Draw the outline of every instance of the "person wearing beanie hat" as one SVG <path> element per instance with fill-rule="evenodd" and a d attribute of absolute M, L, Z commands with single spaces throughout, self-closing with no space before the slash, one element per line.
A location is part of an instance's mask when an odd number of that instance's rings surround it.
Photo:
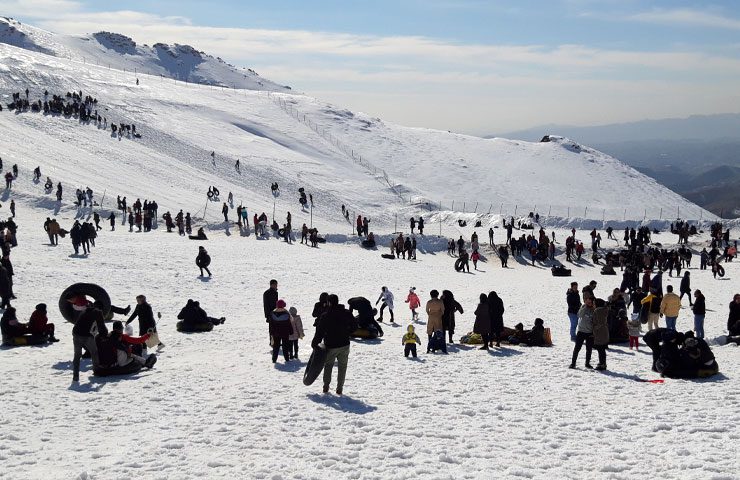
<path fill-rule="evenodd" d="M 304 331 L 301 317 L 297 313 L 297 309 L 294 307 L 290 307 L 289 310 L 293 329 L 293 333 L 289 337 L 290 346 L 289 347 L 289 358 L 298 360 L 298 340 L 304 338 Z"/>
<path fill-rule="evenodd" d="M 54 336 L 55 326 L 53 323 L 48 323 L 47 312 L 47 306 L 43 303 L 39 303 L 36 307 L 29 320 L 29 332 L 35 335 L 49 335 L 49 342 L 58 342 L 59 340 Z"/>
<path fill-rule="evenodd" d="M 80 362 L 83 348 L 87 350 L 91 355 L 93 366 L 95 368 L 99 366 L 99 360 L 97 346 L 95 340 L 95 335 L 100 335 L 107 336 L 108 332 L 104 322 L 102 311 L 90 305 L 87 299 L 83 296 L 79 296 L 72 299 L 68 300 L 76 311 L 82 312 L 76 321 L 72 331 L 74 351 L 73 366 L 73 381 L 78 383 Z"/>
<path fill-rule="evenodd" d="M 290 313 L 286 309 L 286 302 L 281 299 L 276 302 L 276 307 L 271 313 L 269 323 L 269 331 L 271 339 L 271 344 L 273 348 L 272 353 L 272 362 L 276 363 L 279 351 L 281 346 L 286 364 L 290 359 L 290 354 L 291 346 L 289 341 L 289 337 L 294 334 L 293 326 Z"/>

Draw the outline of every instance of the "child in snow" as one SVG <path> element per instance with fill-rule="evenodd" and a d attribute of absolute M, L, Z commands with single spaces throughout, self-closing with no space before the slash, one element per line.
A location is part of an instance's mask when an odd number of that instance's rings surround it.
<path fill-rule="evenodd" d="M 471 256 L 471 260 L 472 260 L 474 265 L 474 269 L 477 270 L 477 263 L 480 258 L 480 253 L 479 255 L 478 250 L 474 250 Z"/>
<path fill-rule="evenodd" d="M 641 323 L 639 318 L 639 314 L 633 314 L 631 318 L 627 323 L 629 335 L 629 347 L 631 351 L 634 344 L 635 350 L 639 350 L 639 338 L 641 331 Z M 620 310 L 620 315 L 622 312 Z"/>
<path fill-rule="evenodd" d="M 301 318 L 297 313 L 297 309 L 294 307 L 290 307 L 289 312 L 291 316 L 291 322 L 293 326 L 293 333 L 289 337 L 289 358 L 298 360 L 298 340 L 304 338 L 304 331 Z"/>
<path fill-rule="evenodd" d="M 419 298 L 415 292 L 415 287 L 411 287 L 405 303 L 408 303 L 412 314 L 412 321 L 416 321 L 418 318 L 418 314 L 415 310 L 420 307 L 420 302 Z"/>
<path fill-rule="evenodd" d="M 403 336 L 402 341 L 402 345 L 404 345 L 404 356 L 408 357 L 410 352 L 413 358 L 417 358 L 417 352 L 416 348 L 417 344 L 421 345 L 420 339 L 414 330 L 414 326 L 410 324 L 407 328 L 407 333 Z"/>

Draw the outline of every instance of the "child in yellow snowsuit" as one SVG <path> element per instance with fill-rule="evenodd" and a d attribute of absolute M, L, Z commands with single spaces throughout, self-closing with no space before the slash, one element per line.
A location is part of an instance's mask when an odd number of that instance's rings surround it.
<path fill-rule="evenodd" d="M 413 358 L 417 358 L 416 346 L 421 344 L 420 338 L 415 333 L 413 324 L 407 327 L 407 333 L 403 336 L 402 341 L 402 345 L 404 345 L 404 356 L 408 357 L 410 352 L 412 354 Z"/>

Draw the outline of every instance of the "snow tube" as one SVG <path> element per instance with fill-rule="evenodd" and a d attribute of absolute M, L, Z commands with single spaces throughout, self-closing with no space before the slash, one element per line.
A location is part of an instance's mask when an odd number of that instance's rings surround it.
<path fill-rule="evenodd" d="M 144 367 L 138 361 L 133 361 L 128 364 L 124 366 L 98 367 L 93 369 L 94 375 L 101 377 L 117 375 L 127 375 L 137 373 Z"/>
<path fill-rule="evenodd" d="M 563 267 L 552 267 L 551 271 L 552 275 L 552 276 L 559 277 L 567 277 L 571 276 L 571 270 Z"/>
<path fill-rule="evenodd" d="M 193 333 L 200 332 L 207 332 L 213 330 L 213 323 L 209 322 L 200 323 L 192 324 L 186 324 L 182 321 L 178 321 L 176 325 L 177 332 Z"/>
<path fill-rule="evenodd" d="M 381 254 L 381 257 L 387 259 L 394 259 L 396 258 L 395 255 L 391 254 Z"/>
<path fill-rule="evenodd" d="M 215 195 L 216 194 L 212 191 L 210 191 L 207 193 L 207 197 L 210 199 L 212 199 Z"/>
<path fill-rule="evenodd" d="M 44 344 L 48 342 L 48 335 L 40 335 L 28 334 L 30 335 L 10 336 L 2 335 L 2 345 L 9 346 L 18 346 L 35 345 Z"/>
<path fill-rule="evenodd" d="M 326 243 L 326 239 L 322 237 L 317 237 L 316 242 L 319 243 L 324 244 Z"/>
<path fill-rule="evenodd" d="M 376 244 L 374 241 L 371 241 L 366 239 L 361 242 L 361 244 L 363 248 L 374 248 Z"/>
<path fill-rule="evenodd" d="M 327 352 L 325 348 L 313 348 L 313 351 L 306 365 L 306 368 L 304 372 L 303 381 L 304 385 L 312 385 L 323 369 L 327 356 Z"/>
<path fill-rule="evenodd" d="M 601 270 L 601 275 L 616 275 L 616 272 L 613 267 L 603 267 Z"/>
<path fill-rule="evenodd" d="M 463 271 L 463 259 L 460 258 L 455 261 L 454 267 L 457 272 L 459 272 Z"/>
<path fill-rule="evenodd" d="M 60 296 L 58 304 L 60 312 L 65 320 L 74 324 L 77 320 L 78 314 L 73 308 L 69 300 L 77 296 L 83 295 L 87 297 L 91 297 L 102 311 L 105 318 L 108 320 L 112 318 L 110 314 L 111 304 L 110 298 L 105 289 L 95 284 L 87 283 L 76 283 L 66 288 Z"/>
<path fill-rule="evenodd" d="M 278 234 L 281 238 L 282 237 L 285 235 L 285 230 L 283 228 L 279 228 L 281 229 L 278 229 Z"/>
<path fill-rule="evenodd" d="M 725 272 L 724 268 L 720 265 L 718 263 L 717 268 L 717 275 L 721 278 L 723 278 L 725 276 Z"/>
<path fill-rule="evenodd" d="M 354 331 L 350 333 L 350 337 L 356 338 L 367 339 L 374 339 L 378 338 L 378 331 L 375 329 L 359 328 Z"/>

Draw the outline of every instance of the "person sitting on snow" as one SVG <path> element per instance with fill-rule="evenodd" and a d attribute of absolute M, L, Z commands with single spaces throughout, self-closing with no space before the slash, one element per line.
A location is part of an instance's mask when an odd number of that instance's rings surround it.
<path fill-rule="evenodd" d="M 149 333 L 139 337 L 130 336 L 125 334 L 122 321 L 115 321 L 108 337 L 108 341 L 116 350 L 117 367 L 125 367 L 133 362 L 137 362 L 143 367 L 150 369 L 156 363 L 157 359 L 156 354 L 150 354 L 146 359 L 134 353 L 133 345 L 143 345 L 149 337 Z"/>

